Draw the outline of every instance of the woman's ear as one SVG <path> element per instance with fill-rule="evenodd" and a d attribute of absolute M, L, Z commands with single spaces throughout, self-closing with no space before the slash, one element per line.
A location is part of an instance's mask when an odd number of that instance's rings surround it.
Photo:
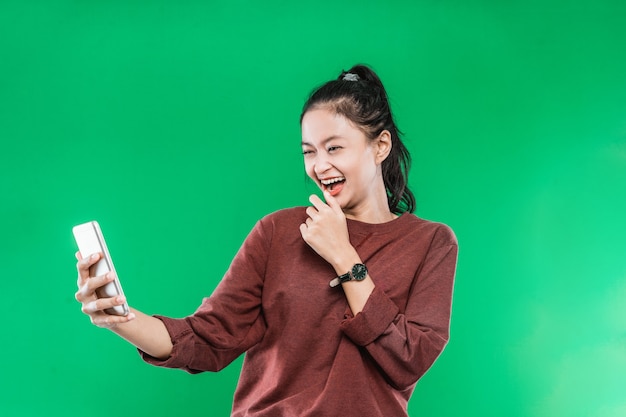
<path fill-rule="evenodd" d="M 377 164 L 381 164 L 388 156 L 391 151 L 392 146 L 391 133 L 387 130 L 383 130 L 379 135 L 375 142 L 376 152 L 375 156 Z"/>

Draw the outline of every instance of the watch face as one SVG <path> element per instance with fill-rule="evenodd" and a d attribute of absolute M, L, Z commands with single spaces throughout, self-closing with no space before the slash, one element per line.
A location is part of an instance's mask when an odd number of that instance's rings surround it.
<path fill-rule="evenodd" d="M 355 264 L 352 269 L 352 275 L 355 280 L 359 281 L 364 280 L 367 274 L 367 269 L 365 265 L 363 264 Z"/>

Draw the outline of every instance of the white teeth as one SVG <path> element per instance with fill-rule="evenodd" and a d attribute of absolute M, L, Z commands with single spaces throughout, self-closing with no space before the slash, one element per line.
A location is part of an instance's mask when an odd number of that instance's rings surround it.
<path fill-rule="evenodd" d="M 328 179 L 324 179 L 319 181 L 324 185 L 329 185 L 338 182 L 343 181 L 346 179 L 343 177 L 335 177 L 337 178 Z"/>

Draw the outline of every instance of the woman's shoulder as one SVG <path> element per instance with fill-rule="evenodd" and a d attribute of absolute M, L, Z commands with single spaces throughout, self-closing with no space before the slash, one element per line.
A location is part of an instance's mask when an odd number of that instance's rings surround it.
<path fill-rule="evenodd" d="M 411 213 L 405 213 L 401 216 L 405 219 L 407 228 L 404 230 L 409 230 L 413 229 L 416 233 L 425 234 L 431 236 L 433 244 L 438 246 L 453 245 L 458 245 L 458 241 L 455 233 L 449 225 L 438 221 L 428 220 Z"/>
<path fill-rule="evenodd" d="M 306 218 L 306 207 L 300 206 L 294 207 L 281 209 L 268 214 L 263 217 L 260 221 L 266 223 L 275 223 L 277 222 L 282 223 L 286 222 L 288 223 L 295 222 L 302 223 Z"/>
<path fill-rule="evenodd" d="M 279 241 L 283 244 L 287 243 L 292 244 L 297 241 L 301 240 L 300 229 L 300 224 L 304 223 L 307 217 L 306 212 L 306 207 L 293 207 L 275 211 L 265 215 L 258 221 L 254 229 L 258 233 L 271 241 Z"/>
<path fill-rule="evenodd" d="M 273 231 L 271 232 L 273 233 L 297 230 L 299 234 L 299 225 L 305 222 L 307 217 L 306 211 L 306 207 L 292 207 L 278 210 L 265 215 L 258 221 L 258 225 L 264 229 Z"/>

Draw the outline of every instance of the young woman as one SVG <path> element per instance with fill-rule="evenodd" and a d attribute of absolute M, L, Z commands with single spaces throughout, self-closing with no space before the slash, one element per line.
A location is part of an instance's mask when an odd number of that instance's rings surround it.
<path fill-rule="evenodd" d="M 103 310 L 125 302 L 121 298 L 96 299 L 95 289 L 114 279 L 110 276 L 89 277 L 89 267 L 101 257 L 99 253 L 77 261 L 79 290 L 75 296 L 95 325 L 109 328 L 139 348 L 144 360 L 154 365 L 183 369 L 191 373 L 221 370 L 242 353 L 246 354 L 233 405 L 232 416 L 407 416 L 407 404 L 417 380 L 428 370 L 447 343 L 457 250 L 455 235 L 447 226 L 413 216 L 415 200 L 407 185 L 409 154 L 400 139 L 382 83 L 372 70 L 359 64 L 313 92 L 304 107 L 301 118 L 303 158 L 307 175 L 322 189 L 325 201 L 314 195 L 310 197 L 311 206 L 280 210 L 261 219 L 249 234 L 213 295 L 205 300 L 193 315 L 182 319 L 146 315 L 133 309 L 127 317 L 107 315 Z"/>

